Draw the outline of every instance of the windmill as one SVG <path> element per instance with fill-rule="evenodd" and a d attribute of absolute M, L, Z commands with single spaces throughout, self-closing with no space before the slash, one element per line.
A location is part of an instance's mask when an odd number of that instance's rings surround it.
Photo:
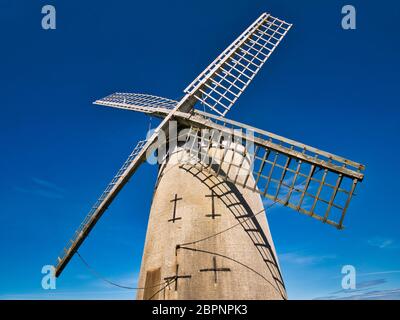
<path fill-rule="evenodd" d="M 137 111 L 162 119 L 158 127 L 134 148 L 131 154 L 97 201 L 75 233 L 70 244 L 58 258 L 54 275 L 59 276 L 105 211 L 141 164 L 152 156 L 154 149 L 158 150 L 159 169 L 151 207 L 139 280 L 138 299 L 286 299 L 286 291 L 265 213 L 266 209 L 275 204 L 281 204 L 341 230 L 346 212 L 358 182 L 362 181 L 364 166 L 358 163 L 272 133 L 226 118 L 227 113 L 277 47 L 292 25 L 264 12 L 185 89 L 183 98 L 178 101 L 144 94 L 115 93 L 93 102 L 98 105 Z"/>

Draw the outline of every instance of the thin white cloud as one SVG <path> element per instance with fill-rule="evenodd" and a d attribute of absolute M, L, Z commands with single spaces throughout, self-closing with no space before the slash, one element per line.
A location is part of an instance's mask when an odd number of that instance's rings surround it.
<path fill-rule="evenodd" d="M 378 275 L 387 274 L 400 273 L 400 270 L 390 270 L 386 271 L 371 272 L 367 273 L 357 273 L 357 276 L 365 276 Z"/>
<path fill-rule="evenodd" d="M 34 177 L 32 177 L 32 183 L 27 183 L 22 187 L 18 186 L 13 189 L 18 192 L 34 195 L 51 199 L 60 199 L 64 198 L 64 190 L 52 182 Z"/>
<path fill-rule="evenodd" d="M 387 283 L 387 279 L 381 278 L 382 279 L 366 280 L 368 281 L 357 282 L 356 285 L 356 289 L 343 289 L 330 293 L 333 295 L 342 293 L 345 294 L 352 294 L 362 292 L 372 287 L 381 285 Z"/>
<path fill-rule="evenodd" d="M 64 190 L 55 184 L 47 180 L 41 179 L 36 177 L 32 177 L 32 181 L 36 184 L 44 188 L 55 191 L 59 192 L 63 192 Z"/>
<path fill-rule="evenodd" d="M 372 272 L 358 273 L 358 272 L 356 273 L 357 277 L 365 277 L 377 275 L 391 274 L 400 273 L 400 270 L 389 270 L 385 271 L 376 271 Z M 336 276 L 334 277 L 335 279 L 340 278 L 342 278 L 342 274 L 341 276 Z"/>
<path fill-rule="evenodd" d="M 311 265 L 320 263 L 325 261 L 327 260 L 334 259 L 337 257 L 334 255 L 307 255 L 296 252 L 292 252 L 290 253 L 284 253 L 279 256 L 280 261 L 292 264 L 301 265 Z"/>
<path fill-rule="evenodd" d="M 370 246 L 376 247 L 382 249 L 395 247 L 395 241 L 392 239 L 379 237 L 375 237 L 375 238 L 370 239 L 367 241 Z"/>
<path fill-rule="evenodd" d="M 347 296 L 337 296 L 333 295 L 322 297 L 315 298 L 315 300 L 400 300 L 400 288 L 394 288 L 396 289 L 378 290 L 371 291 L 359 293 L 353 295 Z"/>

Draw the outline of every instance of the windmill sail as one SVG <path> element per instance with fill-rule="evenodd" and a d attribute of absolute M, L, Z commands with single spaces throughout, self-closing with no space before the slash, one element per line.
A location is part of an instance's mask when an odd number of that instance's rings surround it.
<path fill-rule="evenodd" d="M 126 184 L 139 166 L 146 158 L 146 154 L 153 144 L 158 141 L 158 133 L 161 131 L 166 131 L 169 122 L 177 111 L 188 111 L 193 105 L 193 100 L 189 95 L 185 95 L 169 112 L 147 140 L 139 142 L 128 159 L 98 200 L 76 232 L 70 244 L 58 258 L 58 261 L 55 269 L 55 275 L 59 276 L 63 270 L 80 246 L 94 226 L 125 184 Z M 149 107 L 150 102 L 147 106 Z"/>
<path fill-rule="evenodd" d="M 247 87 L 266 61 L 277 47 L 292 25 L 284 21 L 274 17 L 266 13 L 264 13 L 227 48 L 183 91 L 186 93 L 192 95 L 200 102 L 220 115 L 224 116 L 230 110 L 232 106 Z"/>
<path fill-rule="evenodd" d="M 345 215 L 357 183 L 363 180 L 363 171 L 365 167 L 358 163 L 277 135 L 230 120 L 201 112 L 195 111 L 200 117 L 180 115 L 187 124 L 191 124 L 191 128 L 186 134 L 186 141 L 185 145 L 189 153 L 197 157 L 197 161 L 189 163 L 185 166 L 189 171 L 191 167 L 208 171 L 210 174 L 221 177 L 225 180 L 259 193 L 273 203 L 276 202 L 338 228 L 342 228 Z M 246 159 L 239 164 L 233 160 L 232 151 L 244 153 Z M 204 134 L 200 128 L 206 128 L 215 131 Z M 234 139 L 230 141 L 225 138 L 230 135 Z M 252 132 L 249 138 L 245 131 Z M 254 179 L 249 179 L 250 175 L 254 175 Z M 216 150 L 223 150 L 222 154 Z"/>
<path fill-rule="evenodd" d="M 178 103 L 178 101 L 173 100 L 166 98 L 146 94 L 128 93 L 121 93 L 117 92 L 103 98 L 95 101 L 94 104 L 124 109 L 146 113 L 151 114 L 159 114 L 157 113 L 168 114 Z"/>
<path fill-rule="evenodd" d="M 138 157 L 146 143 L 146 139 L 138 142 L 134 149 L 118 172 L 108 185 L 91 209 L 81 224 L 70 241 L 69 247 L 64 249 L 58 258 L 55 275 L 58 276 L 62 271 L 86 237 L 105 211 L 119 191 L 125 184 L 129 178 L 128 175 L 132 175 L 133 173 L 140 163 Z"/>

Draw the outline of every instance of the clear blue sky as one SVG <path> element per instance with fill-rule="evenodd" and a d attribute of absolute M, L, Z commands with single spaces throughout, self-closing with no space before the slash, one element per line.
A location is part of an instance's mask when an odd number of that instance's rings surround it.
<path fill-rule="evenodd" d="M 398 205 L 399 112 L 399 34 L 400 4 L 396 1 L 291 1 L 287 0 L 265 1 L 109 1 L 105 2 L 0 0 L 0 88 L 1 92 L 0 115 L 1 166 L 0 193 L 0 298 L 135 298 L 134 292 L 109 286 L 92 276 L 78 258 L 74 258 L 57 282 L 57 291 L 44 291 L 41 287 L 41 267 L 46 264 L 52 264 L 90 208 L 138 140 L 143 139 L 149 125 L 149 119 L 141 114 L 91 105 L 92 101 L 116 91 L 147 93 L 178 99 L 188 84 L 245 28 L 265 10 L 292 23 L 293 28 L 230 113 L 229 117 L 346 157 L 365 164 L 367 168 L 365 181 L 360 185 L 345 220 L 346 230 L 340 231 L 286 208 L 275 208 L 267 212 L 290 298 L 346 297 L 400 297 L 400 217 Z M 156 168 L 146 164 L 140 169 L 100 221 L 80 250 L 85 259 L 97 270 L 113 281 L 134 286 L 139 270 Z M 357 269 L 359 290 L 351 293 L 334 293 L 341 289 L 341 267 L 346 264 L 354 265 Z M 41 6 L 52 3 L 57 8 L 57 29 L 49 32 L 41 29 Z M 357 30 L 346 31 L 341 28 L 341 7 L 349 2 L 357 8 Z"/>

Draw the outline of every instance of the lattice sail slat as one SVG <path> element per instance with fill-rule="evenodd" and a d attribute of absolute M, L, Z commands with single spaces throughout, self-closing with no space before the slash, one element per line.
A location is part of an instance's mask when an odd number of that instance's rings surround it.
<path fill-rule="evenodd" d="M 230 109 L 252 80 L 266 61 L 277 47 L 292 25 L 268 14 L 264 13 L 206 68 L 183 92 L 192 95 L 200 102 L 220 115 L 224 116 Z"/>

